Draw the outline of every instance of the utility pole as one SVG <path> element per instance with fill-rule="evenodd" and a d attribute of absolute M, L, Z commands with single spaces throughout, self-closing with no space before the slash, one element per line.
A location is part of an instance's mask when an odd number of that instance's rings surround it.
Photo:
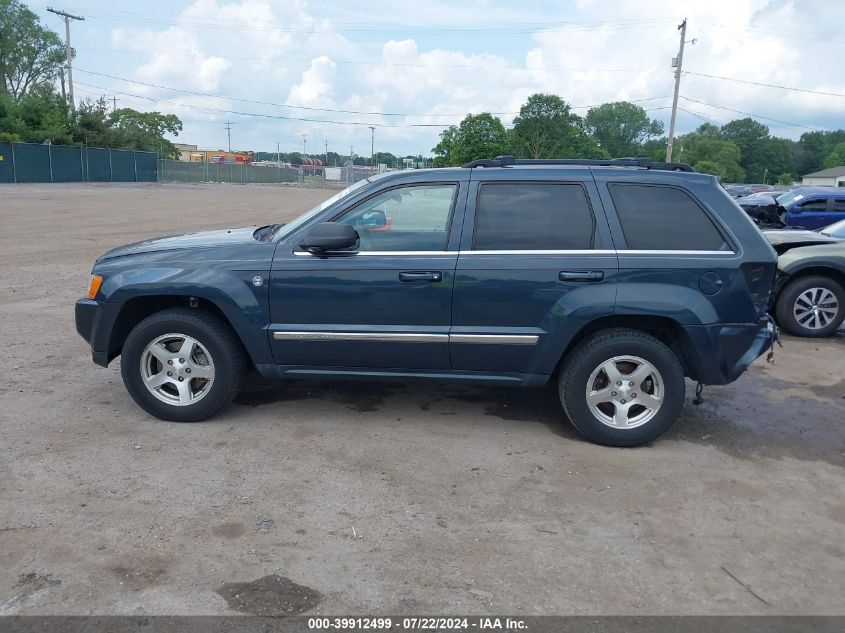
<path fill-rule="evenodd" d="M 114 95 L 112 99 L 113 101 L 113 112 L 116 111 L 117 107 L 117 101 L 121 100 L 115 96 Z"/>
<path fill-rule="evenodd" d="M 325 165 L 327 168 L 328 164 L 328 142 L 329 141 L 325 140 Z"/>
<path fill-rule="evenodd" d="M 224 126 L 227 131 L 228 148 L 228 152 L 231 153 L 231 130 L 232 122 L 228 121 L 226 121 Z"/>
<path fill-rule="evenodd" d="M 304 133 L 301 137 L 303 141 L 303 157 L 305 157 L 307 153 L 307 138 L 305 134 Z"/>
<path fill-rule="evenodd" d="M 676 63 L 675 81 L 673 101 L 668 138 L 666 157 L 666 162 L 671 162 L 677 109 L 679 94 L 679 90 L 682 68 L 685 39 L 687 21 L 685 17 L 682 23 L 678 27 L 681 33 L 679 51 Z"/>
<path fill-rule="evenodd" d="M 75 20 L 84 21 L 84 17 L 78 16 L 59 10 L 48 7 L 48 11 L 60 16 L 64 19 L 66 30 L 66 55 L 68 78 L 68 93 L 71 112 L 75 111 L 75 106 L 73 89 L 72 68 L 72 52 L 70 36 L 70 20 Z"/>
<path fill-rule="evenodd" d="M 276 151 L 277 157 L 277 166 L 280 166 L 280 143 L 278 142 L 276 143 L 277 147 L 277 153 Z"/>
<path fill-rule="evenodd" d="M 371 165 L 373 169 L 373 172 L 375 172 L 375 168 L 374 145 L 374 134 L 375 126 L 369 126 L 371 133 Z"/>

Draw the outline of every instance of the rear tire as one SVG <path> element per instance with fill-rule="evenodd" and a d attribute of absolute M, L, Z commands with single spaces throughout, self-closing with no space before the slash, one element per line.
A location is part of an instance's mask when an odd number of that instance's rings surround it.
<path fill-rule="evenodd" d="M 788 332 L 796 336 L 818 338 L 832 335 L 839 327 L 845 318 L 845 289 L 832 278 L 819 275 L 797 278 L 787 284 L 777 298 L 775 312 L 779 324 Z"/>
<path fill-rule="evenodd" d="M 158 419 L 180 422 L 198 422 L 212 417 L 231 401 L 239 391 L 246 364 L 244 350 L 229 325 L 213 314 L 196 309 L 174 308 L 156 313 L 140 322 L 128 335 L 122 348 L 121 370 L 124 383 L 130 395 L 140 407 Z"/>
<path fill-rule="evenodd" d="M 667 346 L 654 337 L 637 330 L 614 328 L 599 332 L 582 341 L 568 356 L 559 380 L 559 394 L 564 410 L 575 428 L 587 439 L 598 444 L 620 447 L 631 447 L 645 444 L 658 438 L 674 423 L 682 408 L 685 396 L 684 371 L 677 357 Z"/>

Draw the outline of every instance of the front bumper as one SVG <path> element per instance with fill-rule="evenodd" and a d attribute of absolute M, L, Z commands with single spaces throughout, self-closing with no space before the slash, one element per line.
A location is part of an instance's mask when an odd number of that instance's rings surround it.
<path fill-rule="evenodd" d="M 90 344 L 92 352 L 92 359 L 95 364 L 106 367 L 111 360 L 109 348 L 109 342 L 113 321 L 113 316 L 106 304 L 85 298 L 77 301 L 75 305 L 75 320 L 77 332 Z"/>
<path fill-rule="evenodd" d="M 689 327 L 687 331 L 697 352 L 699 364 L 697 380 L 705 384 L 727 384 L 734 381 L 758 358 L 772 347 L 777 337 L 777 327 L 769 315 L 764 315 L 757 324 L 725 324 Z"/>

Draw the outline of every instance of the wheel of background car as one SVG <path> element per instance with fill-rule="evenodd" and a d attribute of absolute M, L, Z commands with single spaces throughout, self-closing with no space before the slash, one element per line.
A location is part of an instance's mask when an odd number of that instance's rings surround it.
<path fill-rule="evenodd" d="M 612 446 L 637 446 L 650 442 L 664 433 L 678 416 L 684 401 L 685 387 L 683 368 L 674 353 L 659 340 L 640 331 L 627 329 L 610 329 L 598 333 L 582 341 L 566 359 L 559 381 L 559 394 L 564 410 L 575 428 L 590 441 Z"/>
<path fill-rule="evenodd" d="M 243 348 L 227 324 L 214 315 L 198 309 L 176 308 L 157 313 L 140 322 L 130 333 L 124 343 L 121 360 L 122 375 L 125 386 L 136 403 L 149 413 L 161 419 L 182 422 L 193 422 L 207 419 L 224 407 L 238 392 L 245 364 Z"/>
<path fill-rule="evenodd" d="M 779 323 L 790 334 L 805 337 L 822 337 L 829 336 L 835 332 L 845 319 L 845 289 L 834 279 L 819 275 L 796 278 L 787 284 L 778 297 L 775 308 L 775 313 Z"/>

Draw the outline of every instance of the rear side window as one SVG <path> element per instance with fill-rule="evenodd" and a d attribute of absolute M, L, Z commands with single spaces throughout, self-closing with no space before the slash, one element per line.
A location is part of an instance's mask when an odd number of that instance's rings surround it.
<path fill-rule="evenodd" d="M 517 183 L 485 183 L 479 189 L 473 246 L 474 250 L 564 250 L 593 248 L 594 219 L 584 188 L 580 184 L 544 183 L 521 182 Z"/>
<path fill-rule="evenodd" d="M 640 250 L 683 250 L 706 251 L 730 251 L 731 247 L 701 206 L 686 192 L 676 187 L 612 183 L 608 185 L 624 234 L 629 249 Z"/>

